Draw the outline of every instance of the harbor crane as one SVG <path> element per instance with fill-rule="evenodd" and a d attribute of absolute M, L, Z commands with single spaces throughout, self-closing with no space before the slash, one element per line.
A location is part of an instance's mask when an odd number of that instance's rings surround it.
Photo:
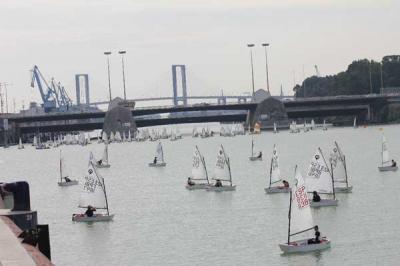
<path fill-rule="evenodd" d="M 39 68 L 35 65 L 31 71 L 32 71 L 31 87 L 34 88 L 36 83 L 40 93 L 43 102 L 42 106 L 45 112 L 50 112 L 55 110 L 64 111 L 68 110 L 71 105 L 72 105 L 72 101 L 69 97 L 64 88 L 59 81 L 58 83 L 53 79 L 48 83 L 41 72 L 40 72 Z"/>

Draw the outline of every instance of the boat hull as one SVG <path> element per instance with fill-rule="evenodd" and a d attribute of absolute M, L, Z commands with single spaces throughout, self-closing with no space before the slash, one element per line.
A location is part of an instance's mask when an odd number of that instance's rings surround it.
<path fill-rule="evenodd" d="M 262 157 L 258 157 L 252 156 L 248 158 L 250 159 L 248 160 L 253 161 L 262 161 Z"/>
<path fill-rule="evenodd" d="M 349 187 L 335 187 L 334 189 L 335 193 L 350 193 L 352 192 L 352 188 L 354 187 L 350 186 L 347 186 Z"/>
<path fill-rule="evenodd" d="M 317 202 L 313 202 L 311 198 L 310 200 L 310 207 L 315 207 L 313 208 L 319 207 L 336 206 L 338 205 L 338 200 L 336 199 L 321 199 L 321 201 Z"/>
<path fill-rule="evenodd" d="M 330 248 L 330 240 L 329 240 L 325 238 L 320 243 L 316 244 L 308 244 L 308 240 L 306 239 L 304 240 L 294 241 L 289 244 L 285 243 L 286 244 L 279 244 L 280 249 L 285 253 L 302 253 L 315 251 L 322 250 L 329 248 Z"/>
<path fill-rule="evenodd" d="M 185 189 L 192 190 L 206 189 L 211 186 L 210 185 L 210 184 L 197 184 L 193 185 L 188 185 L 184 186 L 187 188 Z"/>
<path fill-rule="evenodd" d="M 100 215 L 98 214 L 91 217 L 85 216 L 87 215 L 77 214 L 73 214 L 72 217 L 72 221 L 77 222 L 104 222 L 113 220 L 114 214 L 108 215 Z"/>
<path fill-rule="evenodd" d="M 67 186 L 78 185 L 79 181 L 78 183 L 78 180 L 72 180 L 69 182 L 58 182 L 58 185 L 63 187 Z"/>
<path fill-rule="evenodd" d="M 209 191 L 221 192 L 226 191 L 232 191 L 236 190 L 236 185 L 228 186 L 217 187 L 212 185 L 206 188 L 208 192 Z"/>
<path fill-rule="evenodd" d="M 397 171 L 398 169 L 398 168 L 396 165 L 395 167 L 389 166 L 380 166 L 382 167 L 378 167 L 379 171 L 383 172 L 384 171 Z"/>
<path fill-rule="evenodd" d="M 103 164 L 99 165 L 101 164 L 96 164 L 96 168 L 110 168 L 111 165 L 109 164 Z"/>
<path fill-rule="evenodd" d="M 287 193 L 291 190 L 290 189 L 289 187 L 285 188 L 275 187 L 269 187 L 264 189 L 267 194 L 283 193 Z"/>
<path fill-rule="evenodd" d="M 166 163 L 164 162 L 162 163 L 149 163 L 148 166 L 151 167 L 165 167 L 166 165 Z"/>

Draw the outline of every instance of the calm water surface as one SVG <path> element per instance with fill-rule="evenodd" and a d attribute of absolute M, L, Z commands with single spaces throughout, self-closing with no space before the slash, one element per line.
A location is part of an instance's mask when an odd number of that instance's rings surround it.
<path fill-rule="evenodd" d="M 380 162 L 381 132 L 378 127 L 362 128 L 339 128 L 296 134 L 284 132 L 278 134 L 264 133 L 255 137 L 256 146 L 264 151 L 264 162 L 249 162 L 251 136 L 224 138 L 195 139 L 188 137 L 176 142 L 163 141 L 167 167 L 163 169 L 150 168 L 146 165 L 154 156 L 156 142 L 111 144 L 109 148 L 111 169 L 99 169 L 105 179 L 111 213 L 115 214 L 114 222 L 89 224 L 71 222 L 71 214 L 80 211 L 77 207 L 81 186 L 63 188 L 57 187 L 59 148 L 37 151 L 30 146 L 24 150 L 18 150 L 14 147 L 0 150 L 2 181 L 26 180 L 30 183 L 32 209 L 38 210 L 39 222 L 50 225 L 52 260 L 56 265 L 342 265 L 397 265 L 400 258 L 400 242 L 389 240 L 400 234 L 399 190 L 400 178 L 399 173 L 379 173 L 377 167 Z M 313 210 L 314 221 L 320 226 L 321 232 L 332 240 L 332 248 L 323 252 L 288 256 L 282 255 L 278 245 L 287 239 L 288 194 L 268 195 L 264 194 L 273 144 L 277 144 L 280 157 L 281 174 L 291 182 L 296 163 L 304 175 L 312 155 L 319 145 L 328 157 L 336 139 L 345 153 L 353 194 L 338 194 L 339 206 Z M 234 183 L 238 185 L 235 192 L 216 193 L 203 191 L 187 191 L 184 187 L 186 179 L 191 170 L 191 158 L 194 145 L 198 145 L 206 160 L 208 168 L 212 171 L 218 144 L 223 144 L 230 158 Z M 99 144 L 92 144 L 85 147 L 75 146 L 61 146 L 71 176 L 81 179 L 86 170 L 90 150 L 99 158 L 104 147 Z M 383 126 L 391 154 L 400 161 L 400 143 L 398 139 L 400 126 Z"/>

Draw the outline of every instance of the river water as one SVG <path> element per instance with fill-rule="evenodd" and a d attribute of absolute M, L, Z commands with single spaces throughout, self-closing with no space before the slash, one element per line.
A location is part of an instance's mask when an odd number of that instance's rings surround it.
<path fill-rule="evenodd" d="M 116 215 L 113 222 L 88 224 L 71 222 L 71 214 L 81 211 L 77 207 L 81 186 L 62 188 L 57 186 L 59 149 L 37 150 L 30 146 L 21 151 L 14 147 L 0 150 L 1 181 L 27 180 L 30 185 L 32 209 L 38 210 L 39 222 L 50 225 L 52 261 L 58 265 L 281 265 L 397 265 L 400 258 L 400 241 L 395 240 L 400 234 L 399 189 L 400 181 L 399 172 L 380 173 L 377 168 L 380 162 L 381 140 L 382 129 L 387 139 L 391 154 L 396 158 L 400 153 L 400 144 L 398 140 L 400 125 L 393 126 L 358 128 L 331 128 L 327 131 L 316 130 L 305 133 L 291 134 L 286 131 L 276 134 L 265 132 L 254 137 L 256 146 L 263 150 L 264 160 L 260 162 L 249 162 L 251 136 L 239 136 L 231 138 L 216 137 L 205 139 L 186 137 L 182 140 L 173 142 L 164 139 L 163 144 L 167 165 L 164 169 L 150 168 L 146 165 L 154 156 L 156 142 L 111 144 L 109 148 L 111 169 L 99 169 L 106 182 L 110 211 Z M 312 155 L 319 146 L 327 157 L 336 139 L 345 154 L 353 193 L 337 195 L 339 206 L 312 210 L 314 219 L 322 234 L 328 236 L 332 242 L 331 249 L 320 252 L 301 255 L 283 255 L 277 245 L 287 240 L 288 194 L 268 195 L 264 194 L 273 144 L 277 144 L 280 157 L 281 174 L 292 183 L 295 164 L 304 175 Z M 198 145 L 206 160 L 208 168 L 211 173 L 219 144 L 224 144 L 226 152 L 230 156 L 233 180 L 237 187 L 237 191 L 220 193 L 201 191 L 187 191 L 184 186 L 186 179 L 190 174 L 194 145 Z M 89 152 L 93 151 L 96 157 L 100 157 L 103 149 L 102 144 L 92 144 L 85 147 L 77 146 L 61 146 L 71 177 L 81 179 L 86 170 Z"/>

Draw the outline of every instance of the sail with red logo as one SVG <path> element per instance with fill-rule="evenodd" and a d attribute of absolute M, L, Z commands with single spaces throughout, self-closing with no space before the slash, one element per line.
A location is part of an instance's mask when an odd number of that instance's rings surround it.
<path fill-rule="evenodd" d="M 313 219 L 310 206 L 310 201 L 307 195 L 307 190 L 305 182 L 299 170 L 298 172 L 296 165 L 295 172 L 295 185 L 291 187 L 290 195 L 288 221 L 289 219 L 288 228 L 288 234 L 287 243 L 281 244 L 279 246 L 284 253 L 308 252 L 312 251 L 325 249 L 330 247 L 330 241 L 325 237 L 320 237 L 318 226 L 315 225 Z M 315 238 L 309 237 L 312 231 L 314 232 Z"/>

